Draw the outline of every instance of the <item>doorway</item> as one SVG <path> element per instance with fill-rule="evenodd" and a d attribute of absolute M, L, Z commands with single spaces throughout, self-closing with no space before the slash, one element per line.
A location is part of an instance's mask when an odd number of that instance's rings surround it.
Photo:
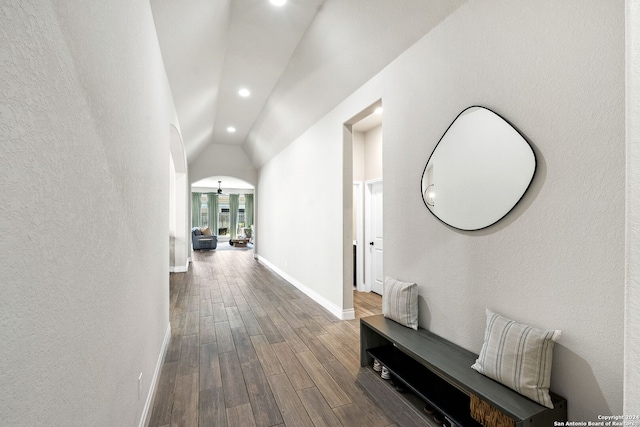
<path fill-rule="evenodd" d="M 247 239 L 247 243 L 253 245 L 255 238 L 255 185 L 242 179 L 229 176 L 220 176 L 216 175 L 201 179 L 191 184 L 191 192 L 196 195 L 192 200 L 197 201 L 192 211 L 193 227 L 208 227 L 217 238 L 218 246 L 223 248 L 222 244 L 231 245 L 232 240 Z"/>
<path fill-rule="evenodd" d="M 351 140 L 351 168 L 344 168 L 351 171 L 345 178 L 351 175 L 353 184 L 352 205 L 349 214 L 353 216 L 352 221 L 352 234 L 344 237 L 353 241 L 353 278 L 354 282 L 351 287 L 361 292 L 368 292 L 372 291 L 382 295 L 383 271 L 383 223 L 382 210 L 383 206 L 382 187 L 383 178 L 382 173 L 382 143 L 383 138 L 382 127 L 382 102 L 378 101 L 357 115 L 345 125 L 351 130 L 348 135 Z"/>

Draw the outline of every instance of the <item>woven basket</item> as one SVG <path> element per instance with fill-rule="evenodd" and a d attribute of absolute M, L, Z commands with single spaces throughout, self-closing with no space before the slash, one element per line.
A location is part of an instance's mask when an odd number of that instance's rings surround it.
<path fill-rule="evenodd" d="M 473 418 L 485 427 L 515 427 L 515 421 L 500 411 L 493 407 L 488 403 L 482 400 L 471 393 L 470 398 L 470 409 L 472 418 Z"/>

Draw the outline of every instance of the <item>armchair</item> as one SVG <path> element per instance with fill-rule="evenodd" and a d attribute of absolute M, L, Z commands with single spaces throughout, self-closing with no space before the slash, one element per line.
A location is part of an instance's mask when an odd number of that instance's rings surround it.
<path fill-rule="evenodd" d="M 210 230 L 209 233 L 203 234 L 201 230 L 197 227 L 192 229 L 192 238 L 193 250 L 211 250 L 216 249 L 217 245 L 217 236 L 211 235 Z M 209 229 L 205 229 L 205 231 Z"/>

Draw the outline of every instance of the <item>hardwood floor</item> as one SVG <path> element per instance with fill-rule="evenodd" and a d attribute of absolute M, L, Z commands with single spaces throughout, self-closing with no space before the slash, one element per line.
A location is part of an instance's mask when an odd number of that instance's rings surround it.
<path fill-rule="evenodd" d="M 356 320 L 340 321 L 293 286 L 253 259 L 253 251 L 247 250 L 195 252 L 188 273 L 172 273 L 170 283 L 170 309 L 172 336 L 161 373 L 149 423 L 149 427 L 180 426 L 365 426 L 369 427 L 425 425 L 429 423 L 420 412 L 420 404 L 398 393 L 371 369 L 359 367 L 359 317 L 381 313 L 381 298 L 374 294 L 354 292 Z"/>

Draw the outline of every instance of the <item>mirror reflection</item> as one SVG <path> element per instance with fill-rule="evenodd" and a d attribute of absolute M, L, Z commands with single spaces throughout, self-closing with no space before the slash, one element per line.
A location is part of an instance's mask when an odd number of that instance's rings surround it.
<path fill-rule="evenodd" d="M 421 186 L 423 200 L 428 209 L 439 219 L 452 227 L 464 230 L 478 230 L 494 224 L 511 211 L 527 190 L 534 176 L 536 165 L 535 155 L 529 143 L 509 123 L 496 113 L 483 107 L 473 106 L 462 111 L 449 127 L 436 146 L 429 159 L 423 173 Z"/>

